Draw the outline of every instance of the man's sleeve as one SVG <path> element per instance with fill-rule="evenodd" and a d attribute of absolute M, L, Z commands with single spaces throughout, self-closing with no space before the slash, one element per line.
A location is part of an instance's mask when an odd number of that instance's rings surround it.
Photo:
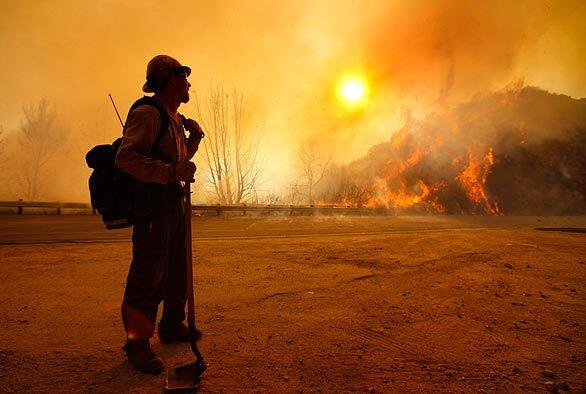
<path fill-rule="evenodd" d="M 190 161 L 198 150 L 199 145 L 201 141 L 201 140 L 195 138 L 195 133 L 190 133 L 189 137 L 187 139 L 187 159 Z"/>
<path fill-rule="evenodd" d="M 160 129 L 160 116 L 157 110 L 153 107 L 145 105 L 138 107 L 130 112 L 124 128 L 122 142 L 115 159 L 115 163 L 118 168 L 124 171 L 142 181 L 164 184 L 168 184 L 172 176 L 172 168 L 170 164 L 158 159 L 150 157 L 152 146 L 156 139 Z"/>

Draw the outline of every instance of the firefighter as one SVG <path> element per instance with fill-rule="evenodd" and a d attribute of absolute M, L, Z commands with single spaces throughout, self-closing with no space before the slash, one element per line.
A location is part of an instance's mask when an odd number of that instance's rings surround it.
<path fill-rule="evenodd" d="M 140 371 L 146 373 L 159 374 L 164 368 L 163 362 L 151 349 L 150 342 L 155 330 L 158 306 L 163 303 L 162 317 L 158 325 L 159 340 L 164 343 L 189 341 L 189 333 L 184 321 L 187 296 L 186 275 L 186 249 L 187 245 L 186 222 L 187 197 L 183 191 L 182 183 L 192 181 L 197 167 L 190 160 L 197 151 L 204 132 L 196 121 L 183 118 L 178 112 L 179 105 L 189 102 L 189 89 L 191 85 L 188 81 L 191 69 L 168 55 L 158 55 L 149 62 L 143 92 L 155 94 L 142 99 L 141 103 L 129 112 L 123 131 L 123 138 L 115 160 L 116 167 L 143 182 L 160 185 L 158 199 L 150 198 L 150 215 L 135 222 L 132 235 L 132 258 L 126 284 L 121 311 L 126 335 L 126 342 L 123 348 L 130 363 Z M 185 129 L 190 137 L 185 137 Z"/>

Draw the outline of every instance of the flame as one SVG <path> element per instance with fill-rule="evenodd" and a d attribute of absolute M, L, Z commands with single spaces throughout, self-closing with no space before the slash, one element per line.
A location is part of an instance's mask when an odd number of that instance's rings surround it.
<path fill-rule="evenodd" d="M 422 180 L 418 180 L 413 186 L 409 186 L 405 180 L 398 180 L 398 186 L 394 187 L 385 179 L 380 178 L 376 181 L 374 187 L 375 193 L 367 201 L 364 206 L 372 208 L 379 208 L 383 207 L 387 208 L 400 209 L 408 208 L 416 206 L 424 211 L 437 212 L 445 212 L 445 208 L 439 201 L 436 192 L 445 187 L 445 183 L 441 182 L 429 186 Z"/>
<path fill-rule="evenodd" d="M 400 182 L 400 187 L 396 191 L 389 190 L 387 193 L 387 197 L 391 207 L 396 208 L 405 208 L 424 203 L 429 204 L 434 211 L 441 212 L 445 211 L 444 207 L 440 204 L 438 199 L 433 197 L 434 192 L 442 188 L 444 184 L 440 183 L 430 186 L 426 185 L 422 180 L 417 180 L 416 187 L 421 191 L 418 193 L 409 193 L 407 185 L 404 181 Z"/>
<path fill-rule="evenodd" d="M 439 107 L 421 119 L 414 118 L 408 110 L 404 110 L 404 125 L 387 141 L 373 147 L 366 156 L 339 168 L 334 182 L 328 185 L 331 191 L 324 192 L 328 200 L 348 206 L 387 208 L 399 213 L 406 212 L 439 212 L 499 215 L 512 210 L 512 199 L 518 199 L 518 194 L 523 193 L 519 186 L 514 196 L 501 185 L 522 184 L 521 171 L 530 171 L 540 156 L 525 157 L 538 141 L 532 134 L 534 127 L 528 104 L 533 102 L 535 94 L 544 95 L 533 89 L 525 88 L 522 80 L 496 93 L 482 96 L 453 108 Z M 552 157 L 566 151 L 571 158 L 579 149 L 571 150 L 557 146 L 552 150 L 545 150 Z M 547 164 L 543 168 L 556 165 L 557 156 Z M 517 163 L 526 163 L 525 167 L 516 168 Z M 579 172 L 565 170 L 566 174 Z M 563 160 L 564 170 L 568 164 Z"/>
<path fill-rule="evenodd" d="M 494 162 L 494 155 L 491 147 L 486 154 L 482 157 L 475 156 L 469 148 L 468 155 L 468 164 L 464 169 L 456 178 L 461 184 L 465 190 L 468 197 L 474 203 L 482 205 L 486 213 L 497 215 L 501 214 L 497 203 L 490 200 L 487 194 L 486 187 L 486 183 L 487 177 Z"/>
<path fill-rule="evenodd" d="M 485 154 L 475 154 L 473 150 L 469 148 L 467 157 L 462 155 L 456 156 L 451 160 L 452 171 L 455 175 L 453 179 L 444 179 L 433 181 L 427 181 L 422 176 L 412 179 L 411 172 L 421 172 L 425 174 L 424 170 L 418 168 L 426 158 L 442 147 L 443 141 L 439 133 L 433 136 L 429 145 L 420 146 L 418 142 L 414 141 L 407 127 L 394 134 L 390 142 L 399 154 L 388 159 L 380 176 L 373 183 L 367 193 L 367 198 L 358 202 L 355 195 L 346 194 L 335 200 L 341 201 L 344 206 L 363 206 L 373 208 L 387 208 L 399 210 L 414 208 L 422 211 L 442 213 L 447 211 L 446 207 L 440 200 L 441 193 L 448 188 L 450 184 L 459 184 L 470 203 L 483 213 L 497 215 L 501 214 L 498 204 L 490 199 L 486 187 L 486 183 L 490 170 L 494 163 L 494 156 L 493 149 L 489 148 Z M 462 128 L 454 117 L 446 117 L 446 123 L 453 134 L 461 132 Z M 466 127 L 475 121 L 475 117 L 467 118 Z"/>

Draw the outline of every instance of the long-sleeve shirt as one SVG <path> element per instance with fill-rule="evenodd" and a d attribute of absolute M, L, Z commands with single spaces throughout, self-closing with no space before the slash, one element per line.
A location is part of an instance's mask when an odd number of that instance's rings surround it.
<path fill-rule="evenodd" d="M 157 109 L 149 105 L 141 105 L 129 113 L 124 129 L 122 142 L 117 154 L 115 161 L 117 167 L 142 181 L 164 184 L 168 184 L 173 181 L 173 163 L 191 159 L 197 150 L 199 141 L 191 136 L 187 140 L 183 126 L 177 115 L 168 112 L 169 121 L 167 130 L 153 151 L 153 146 L 160 130 L 161 119 Z"/>

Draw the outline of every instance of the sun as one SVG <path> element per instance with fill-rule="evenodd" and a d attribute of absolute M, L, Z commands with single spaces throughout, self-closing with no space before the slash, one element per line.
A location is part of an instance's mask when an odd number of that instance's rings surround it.
<path fill-rule="evenodd" d="M 341 79 L 338 85 L 337 94 L 340 101 L 350 107 L 354 107 L 364 105 L 367 99 L 368 93 L 368 84 L 365 78 L 360 76 L 352 76 L 348 77 L 345 77 Z"/>

